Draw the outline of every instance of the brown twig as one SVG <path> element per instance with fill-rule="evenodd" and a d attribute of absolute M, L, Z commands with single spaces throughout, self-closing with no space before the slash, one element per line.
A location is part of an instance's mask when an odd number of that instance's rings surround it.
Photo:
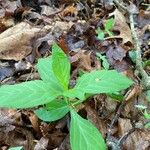
<path fill-rule="evenodd" d="M 112 120 L 110 125 L 109 128 L 107 135 L 107 139 L 109 140 L 111 135 L 111 129 L 112 129 L 114 125 L 117 121 L 123 109 L 126 104 L 128 96 L 132 90 L 130 90 L 125 94 L 124 99 L 118 108 L 118 109 L 113 119 Z"/>

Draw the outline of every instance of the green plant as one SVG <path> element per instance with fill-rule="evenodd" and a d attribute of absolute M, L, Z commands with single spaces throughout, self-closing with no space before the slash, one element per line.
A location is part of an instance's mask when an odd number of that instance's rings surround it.
<path fill-rule="evenodd" d="M 133 82 L 123 75 L 114 70 L 101 70 L 93 71 L 90 73 L 85 73 L 78 79 L 76 84 L 74 88 L 70 89 L 69 87 L 70 71 L 70 63 L 67 57 L 57 44 L 52 45 L 52 56 L 44 59 L 39 59 L 37 66 L 37 68 L 41 78 L 41 80 L 30 81 L 14 85 L 5 85 L 0 88 L 0 107 L 19 108 L 26 108 L 38 106 L 43 104 L 43 107 L 36 110 L 35 112 L 37 116 L 41 119 L 45 121 L 54 121 L 59 119 L 65 116 L 69 111 L 71 115 L 70 132 L 70 141 L 72 150 L 106 150 L 106 145 L 102 136 L 95 126 L 93 126 L 91 122 L 79 116 L 75 110 L 76 106 L 85 101 L 88 96 L 101 93 L 109 93 L 107 94 L 115 93 L 121 90 L 125 89 L 130 86 Z"/>
<path fill-rule="evenodd" d="M 96 55 L 101 61 L 102 59 L 102 65 L 105 70 L 108 70 L 109 68 L 110 67 L 108 62 L 106 56 L 99 54 L 101 53 L 96 53 Z"/>
<path fill-rule="evenodd" d="M 150 118 L 150 113 L 147 112 L 147 107 L 143 105 L 135 105 L 135 107 L 139 109 L 142 113 L 145 119 L 149 120 Z M 149 122 L 145 124 L 144 127 L 146 128 L 150 128 L 150 122 Z"/>
<path fill-rule="evenodd" d="M 108 19 L 104 25 L 104 30 L 103 30 L 99 27 L 97 28 L 96 33 L 98 34 L 97 38 L 100 40 L 104 40 L 105 34 L 108 34 L 110 37 L 114 35 L 113 34 L 111 31 L 112 27 L 113 29 L 114 24 L 114 20 L 115 19 L 111 18 L 109 19 Z"/>

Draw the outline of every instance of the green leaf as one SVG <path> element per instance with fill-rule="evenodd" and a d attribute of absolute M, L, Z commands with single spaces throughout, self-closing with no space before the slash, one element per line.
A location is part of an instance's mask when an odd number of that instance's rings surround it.
<path fill-rule="evenodd" d="M 150 102 L 150 90 L 146 91 L 146 97 L 149 102 Z"/>
<path fill-rule="evenodd" d="M 114 20 L 115 19 L 111 18 L 107 20 L 104 26 L 105 26 L 105 30 L 108 31 L 106 30 L 111 30 L 113 28 L 114 24 Z"/>
<path fill-rule="evenodd" d="M 68 88 L 68 87 L 70 76 L 70 63 L 68 57 L 66 55 L 57 44 L 54 44 L 52 47 L 52 65 L 53 71 L 60 84 L 62 84 L 62 85 L 66 91 Z"/>
<path fill-rule="evenodd" d="M 109 64 L 106 58 L 107 57 L 100 54 L 101 53 L 96 53 L 97 57 L 99 57 L 100 60 L 102 60 L 102 64 L 105 70 L 108 70 L 109 68 Z"/>
<path fill-rule="evenodd" d="M 150 122 L 149 122 L 143 127 L 147 128 L 150 128 Z"/>
<path fill-rule="evenodd" d="M 38 60 L 37 68 L 41 78 L 44 82 L 49 82 L 59 91 L 63 91 L 63 87 L 62 86 L 59 82 L 55 76 L 53 71 L 52 68 L 52 57 L 46 57 L 48 58 L 43 58 Z"/>
<path fill-rule="evenodd" d="M 150 115 L 145 108 L 144 113 L 144 118 L 146 119 L 150 119 Z"/>
<path fill-rule="evenodd" d="M 104 33 L 100 28 L 99 26 L 96 31 L 97 35 L 98 34 L 97 38 L 100 40 L 104 40 L 105 33 L 104 35 Z"/>
<path fill-rule="evenodd" d="M 121 94 L 116 92 L 117 93 L 106 94 L 114 100 L 118 101 L 122 101 L 124 98 L 125 97 Z"/>
<path fill-rule="evenodd" d="M 150 66 L 150 60 L 147 60 L 143 62 L 143 67 L 145 67 Z"/>
<path fill-rule="evenodd" d="M 78 98 L 83 101 L 86 99 L 85 95 L 86 94 L 81 91 L 75 88 L 72 89 L 70 89 L 64 92 L 63 91 L 63 96 L 68 97 L 73 99 Z"/>
<path fill-rule="evenodd" d="M 53 101 L 47 104 L 47 108 L 41 108 L 35 111 L 35 113 L 41 120 L 49 122 L 61 119 L 63 117 L 69 112 L 69 108 L 66 102 L 65 101 L 61 101 L 53 100 Z"/>
<path fill-rule="evenodd" d="M 14 147 L 7 149 L 10 150 L 22 150 L 23 148 L 23 146 L 18 146 L 20 147 Z"/>
<path fill-rule="evenodd" d="M 134 50 L 130 51 L 129 52 L 129 57 L 131 58 L 132 62 L 134 62 L 135 64 L 136 60 L 137 57 L 136 56 L 136 51 Z"/>
<path fill-rule="evenodd" d="M 87 73 L 81 76 L 77 81 L 77 83 L 75 87 L 71 90 L 71 94 L 69 93 L 65 94 L 72 95 L 79 95 L 80 97 L 84 97 L 85 93 L 93 94 L 106 93 L 114 93 L 122 90 L 127 88 L 134 83 L 125 76 L 121 74 L 114 70 L 102 70 L 100 71 L 92 71 L 91 73 Z"/>
<path fill-rule="evenodd" d="M 81 117 L 73 110 L 71 110 L 71 117 L 70 134 L 70 138 L 71 146 L 72 150 L 106 150 L 106 145 L 102 136 L 96 127 L 92 125 L 92 123 L 87 120 L 86 120 Z"/>
<path fill-rule="evenodd" d="M 49 102 L 56 98 L 57 96 L 61 95 L 62 92 L 56 89 L 58 88 L 52 86 L 54 85 L 50 83 L 46 83 L 40 80 L 36 80 L 34 81 L 30 81 L 18 84 L 12 85 L 5 85 L 0 87 L 0 107 L 18 108 L 27 108 L 36 106 L 44 104 Z"/>

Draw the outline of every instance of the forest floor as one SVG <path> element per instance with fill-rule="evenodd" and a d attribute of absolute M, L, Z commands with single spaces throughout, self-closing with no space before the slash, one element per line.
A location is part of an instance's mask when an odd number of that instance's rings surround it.
<path fill-rule="evenodd" d="M 78 113 L 83 116 L 94 124 L 102 134 L 110 150 L 150 150 L 150 87 L 149 85 L 150 63 L 150 1 L 148 0 L 65 0 L 0 0 L 0 81 L 1 85 L 8 84 L 14 84 L 32 80 L 40 79 L 36 66 L 37 62 L 39 58 L 44 58 L 51 55 L 51 46 L 55 41 L 67 55 L 71 63 L 71 76 L 70 85 L 75 82 L 80 73 L 89 72 L 93 70 L 114 69 L 130 78 L 135 83 L 130 87 L 123 91 L 118 95 L 110 96 L 105 94 L 101 94 L 90 97 L 83 104 Z M 23 146 L 25 150 L 70 150 L 69 135 L 68 127 L 69 115 L 67 115 L 62 119 L 52 122 L 45 122 L 39 119 L 34 113 L 35 108 L 29 109 L 14 109 L 0 108 L 0 150 L 6 150 L 11 147 L 19 146 Z M 105 30 L 108 23 L 108 32 Z"/>

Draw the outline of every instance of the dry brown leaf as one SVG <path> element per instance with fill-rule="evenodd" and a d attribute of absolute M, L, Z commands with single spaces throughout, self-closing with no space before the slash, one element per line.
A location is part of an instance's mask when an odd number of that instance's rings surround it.
<path fill-rule="evenodd" d="M 140 10 L 138 17 L 138 21 L 137 19 L 138 25 L 141 29 L 142 28 L 147 25 L 150 24 L 150 11 Z"/>
<path fill-rule="evenodd" d="M 70 150 L 71 149 L 70 145 L 69 134 L 68 134 L 63 141 L 59 147 L 53 150 Z"/>
<path fill-rule="evenodd" d="M 8 29 L 1 34 L 0 35 L 0 59 L 12 60 L 16 60 L 17 61 L 22 59 L 28 55 L 29 54 L 30 54 L 33 48 L 32 46 L 34 41 L 40 36 L 46 34 L 49 28 L 49 26 L 46 26 L 42 28 L 38 27 L 32 27 L 30 24 L 23 22 L 16 25 L 15 26 Z"/>
<path fill-rule="evenodd" d="M 47 138 L 42 137 L 37 143 L 35 146 L 34 150 L 46 150 L 48 145 L 49 139 Z"/>
<path fill-rule="evenodd" d="M 13 109 L 0 108 L 0 126 L 8 126 L 12 124 L 22 124 L 21 119 L 21 113 L 20 112 L 16 112 L 18 111 Z"/>
<path fill-rule="evenodd" d="M 150 134 L 149 134 L 150 132 L 147 130 L 137 130 L 135 131 L 131 134 L 129 135 L 124 144 L 124 149 L 127 150 L 148 150 L 150 146 Z M 125 119 L 119 118 L 118 123 L 119 131 L 119 135 L 120 137 L 124 135 L 132 129 L 132 127 L 130 119 Z"/>
<path fill-rule="evenodd" d="M 39 123 L 38 117 L 32 112 L 28 112 L 29 119 L 31 123 L 34 130 L 38 133 L 40 132 Z"/>
<path fill-rule="evenodd" d="M 125 100 L 128 101 L 134 98 L 141 93 L 142 89 L 139 85 L 135 85 L 133 88 L 132 90 L 131 88 L 131 90 L 127 96 Z"/>
<path fill-rule="evenodd" d="M 5 17 L 0 18 L 0 33 L 4 31 L 8 28 L 12 26 L 14 26 L 15 23 L 14 22 L 13 18 L 4 16 Z"/>
<path fill-rule="evenodd" d="M 100 69 L 101 67 L 100 62 L 98 60 L 94 60 L 95 61 L 95 65 L 93 68 L 92 64 L 93 60 L 91 59 L 91 51 L 90 53 L 86 53 L 86 51 L 84 50 L 79 50 L 75 55 L 71 57 L 71 62 L 73 63 L 78 62 L 78 69 L 79 69 L 90 72 L 91 71 L 96 69 Z"/>
<path fill-rule="evenodd" d="M 97 127 L 100 132 L 101 130 L 101 132 L 104 138 L 106 135 L 106 131 L 107 133 L 106 128 L 107 130 L 105 122 L 100 118 L 95 110 L 88 105 L 86 105 L 85 110 L 86 108 L 87 115 L 87 119 L 88 119 Z"/>
<path fill-rule="evenodd" d="M 68 22 L 62 21 L 56 21 L 51 25 L 53 26 L 52 30 L 53 32 L 58 32 L 57 29 L 58 31 L 58 27 L 61 31 L 68 31 L 74 23 L 72 21 Z"/>
<path fill-rule="evenodd" d="M 122 13 L 117 9 L 112 13 L 110 14 L 113 15 L 114 15 L 114 19 L 115 23 L 113 29 L 120 32 L 121 33 L 117 36 L 114 37 L 116 38 L 121 38 L 123 40 L 123 44 L 127 43 L 128 42 L 132 43 L 132 38 L 131 31 L 126 21 L 126 19 Z"/>
<path fill-rule="evenodd" d="M 74 15 L 77 16 L 78 11 L 76 7 L 72 5 L 73 6 L 69 6 L 64 9 L 61 13 L 61 16 L 64 17 L 70 15 L 70 16 Z"/>

